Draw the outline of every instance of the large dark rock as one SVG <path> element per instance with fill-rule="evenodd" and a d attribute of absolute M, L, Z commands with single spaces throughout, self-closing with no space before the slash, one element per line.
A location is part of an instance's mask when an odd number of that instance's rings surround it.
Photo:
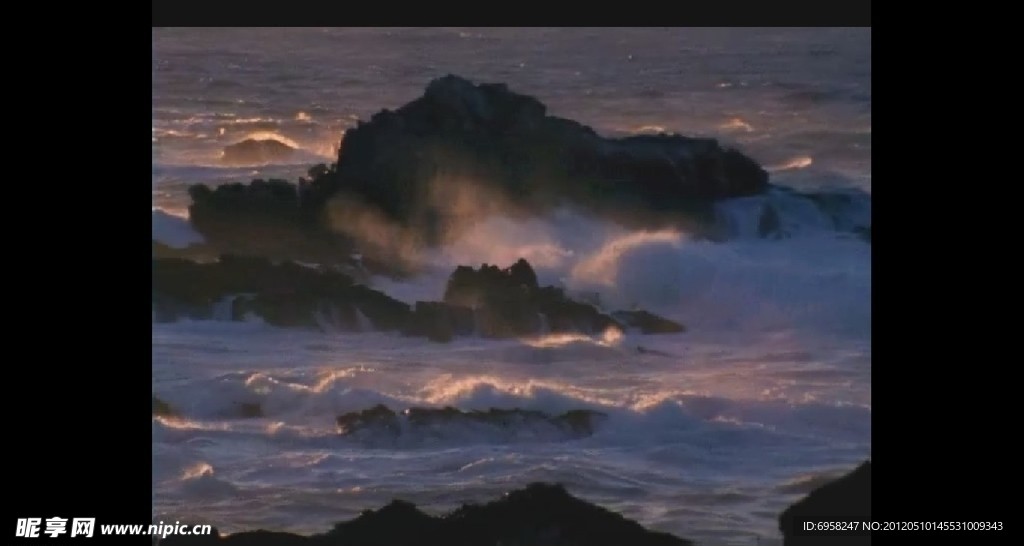
<path fill-rule="evenodd" d="M 190 188 L 192 222 L 210 245 L 222 252 L 244 254 L 259 253 L 277 258 L 323 261 L 358 247 L 368 258 L 367 266 L 392 274 L 408 273 L 414 264 L 367 233 L 367 218 L 373 218 L 372 232 L 382 223 L 405 234 L 413 245 L 433 245 L 449 239 L 490 213 L 542 215 L 555 206 L 569 204 L 593 214 L 640 227 L 682 226 L 697 229 L 713 224 L 712 204 L 720 199 L 757 194 L 768 188 L 768 173 L 748 157 L 711 139 L 667 135 L 606 138 L 574 121 L 547 115 L 546 107 L 536 99 L 512 91 L 502 84 L 476 84 L 451 75 L 431 81 L 423 96 L 393 111 L 384 110 L 345 132 L 336 164 L 315 166 L 297 183 L 255 181 L 250 186 L 230 185 L 212 189 L 201 185 Z M 244 141 L 225 150 L 225 157 L 249 160 L 289 153 L 287 145 L 274 141 Z"/>
<path fill-rule="evenodd" d="M 561 485 L 535 483 L 511 492 L 500 499 L 481 505 L 465 505 L 449 514 L 438 517 L 427 515 L 408 502 L 396 500 L 377 510 L 367 510 L 355 519 L 337 524 L 327 533 L 306 537 L 285 533 L 258 531 L 236 533 L 226 536 L 173 535 L 162 541 L 162 546 L 188 546 L 221 544 L 227 546 L 492 546 L 500 545 L 537 546 L 692 546 L 693 542 L 665 533 L 647 530 L 638 523 L 608 510 L 572 496 Z"/>
<path fill-rule="evenodd" d="M 721 147 L 715 140 L 669 135 L 605 138 L 578 122 L 547 115 L 546 107 L 534 98 L 511 91 L 503 84 L 476 84 L 451 74 L 430 82 L 423 96 L 394 111 L 383 111 L 346 132 L 339 154 L 334 185 L 338 192 L 354 194 L 396 221 L 435 235 L 463 228 L 467 209 L 452 207 L 438 195 L 458 194 L 460 180 L 471 180 L 477 195 L 496 195 L 527 211 L 541 212 L 558 203 L 572 203 L 602 215 L 622 216 L 662 213 L 661 219 L 691 217 L 714 200 L 758 193 L 768 188 L 768 173 L 742 153 Z"/>
<path fill-rule="evenodd" d="M 870 546 L 870 534 L 840 536 L 833 534 L 808 534 L 800 528 L 803 523 L 809 521 L 827 522 L 848 521 L 866 522 L 871 520 L 871 463 L 867 460 L 850 473 L 814 490 L 805 497 L 785 510 L 779 517 L 779 527 L 784 536 L 784 546 Z"/>
<path fill-rule="evenodd" d="M 221 159 L 225 164 L 240 165 L 260 164 L 283 161 L 292 157 L 295 151 L 294 147 L 275 139 L 253 139 L 252 138 L 224 147 Z"/>
<path fill-rule="evenodd" d="M 494 408 L 484 411 L 475 410 L 465 411 L 453 407 L 435 408 L 410 408 L 398 413 L 383 405 L 378 405 L 364 410 L 347 413 L 337 417 L 338 430 L 342 435 L 371 436 L 396 436 L 403 434 L 441 436 L 448 434 L 456 435 L 468 428 L 479 431 L 488 431 L 512 439 L 526 432 L 536 439 L 538 434 L 562 439 L 570 439 L 591 436 L 600 424 L 608 418 L 606 414 L 591 410 L 571 410 L 559 415 L 552 415 L 536 410 Z"/>

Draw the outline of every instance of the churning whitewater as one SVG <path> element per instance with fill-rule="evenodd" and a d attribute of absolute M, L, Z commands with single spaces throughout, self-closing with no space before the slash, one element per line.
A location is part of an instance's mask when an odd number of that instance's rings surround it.
<path fill-rule="evenodd" d="M 315 329 L 275 327 L 254 316 L 232 321 L 232 300 L 222 301 L 207 320 L 153 321 L 153 394 L 170 409 L 153 412 L 154 520 L 210 523 L 225 532 L 262 528 L 309 533 L 401 497 L 433 514 L 492 498 L 533 481 L 560 482 L 573 494 L 654 528 L 709 545 L 778 544 L 778 513 L 826 477 L 841 475 L 871 455 L 871 298 L 870 31 L 853 29 L 403 29 L 155 29 L 153 37 L 153 239 L 175 250 L 203 244 L 204 236 L 189 223 L 189 187 L 278 178 L 295 181 L 314 165 L 336 159 L 344 131 L 382 108 L 394 109 L 419 96 L 427 82 L 449 73 L 501 83 L 540 98 L 554 114 L 586 123 L 604 135 L 624 135 L 664 131 L 717 138 L 750 155 L 768 171 L 773 189 L 764 194 L 724 200 L 714 207 L 715 238 L 677 229 L 633 229 L 568 204 L 532 218 L 497 210 L 441 246 L 416 251 L 417 274 L 403 278 L 369 273 L 360 281 L 405 303 L 440 300 L 455 266 L 530 262 L 541 285 L 556 286 L 604 311 L 644 309 L 686 326 L 685 332 L 655 335 L 611 329 L 590 335 L 545 333 L 506 339 L 466 336 L 444 343 L 379 331 L 342 331 L 328 322 Z M 382 405 L 395 417 L 349 434 L 357 413 Z M 807 197 L 819 189 L 831 191 L 829 199 Z"/>

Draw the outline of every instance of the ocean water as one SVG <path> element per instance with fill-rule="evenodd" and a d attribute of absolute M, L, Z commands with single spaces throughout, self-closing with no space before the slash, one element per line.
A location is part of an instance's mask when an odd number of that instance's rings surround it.
<path fill-rule="evenodd" d="M 428 256 L 433 267 L 406 283 L 375 277 L 373 285 L 402 300 L 439 299 L 454 264 L 511 263 L 521 255 L 534 263 L 542 282 L 598 295 L 608 309 L 638 305 L 687 324 L 687 333 L 663 336 L 543 337 L 501 341 L 461 339 L 447 345 L 382 333 L 343 333 L 277 329 L 257 322 L 187 321 L 153 325 L 153 393 L 184 413 L 184 419 L 153 419 L 154 520 L 210 523 L 227 532 L 261 527 L 312 533 L 397 497 L 413 501 L 429 512 L 440 513 L 464 502 L 483 502 L 531 481 L 562 481 L 572 493 L 656 528 L 712 546 L 777 543 L 777 514 L 823 479 L 840 474 L 871 455 L 871 244 L 822 228 L 820 218 L 793 203 L 794 237 L 776 241 L 741 236 L 723 243 L 700 241 L 678 232 L 634 232 L 568 211 L 525 222 L 495 216 L 468 235 Z M 279 177 L 294 180 L 315 163 L 332 161 L 344 129 L 384 108 L 396 108 L 420 95 L 430 79 L 452 72 L 478 82 L 502 82 L 547 104 L 550 114 L 578 120 L 609 136 L 662 130 L 718 138 L 754 157 L 770 171 L 772 183 L 804 190 L 827 188 L 864 192 L 869 218 L 871 183 L 871 50 L 869 29 L 302 29 L 155 29 L 153 33 L 153 237 L 182 244 L 198 240 L 187 224 L 187 185 Z M 451 405 L 462 409 L 523 408 L 555 412 L 591 407 L 610 417 L 590 438 L 572 440 L 529 429 L 512 436 L 475 429 L 452 429 L 398 439 L 340 437 L 334 417 L 379 403 L 395 408 Z M 226 166 L 219 161 L 223 147 L 250 137 L 275 137 L 301 150 L 286 164 Z M 740 200 L 722 205 L 725 213 L 742 225 L 747 206 Z M 239 407 L 259 402 L 265 416 L 241 419 Z"/>

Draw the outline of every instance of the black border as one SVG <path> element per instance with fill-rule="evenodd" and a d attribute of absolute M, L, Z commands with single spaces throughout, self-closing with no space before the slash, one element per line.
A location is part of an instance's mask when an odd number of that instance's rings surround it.
<path fill-rule="evenodd" d="M 615 2 L 599 4 L 555 4 L 525 0 L 517 2 L 474 2 L 447 5 L 434 2 L 396 4 L 313 2 L 302 0 L 283 2 L 268 1 L 247 3 L 236 0 L 213 2 L 202 0 L 152 0 L 152 26 L 734 26 L 871 26 L 871 2 L 851 0 L 777 0 L 772 2 L 753 0 L 701 0 L 697 2 Z"/>
<path fill-rule="evenodd" d="M 141 25 L 123 25 L 111 30 L 83 15 L 70 27 L 61 27 L 52 13 L 26 24 L 35 38 L 22 42 L 10 55 L 23 59 L 8 66 L 12 91 L 25 93 L 4 105 L 21 142 L 6 157 L 17 171 L 8 178 L 18 190 L 6 202 L 5 219 L 12 223 L 6 261 L 13 275 L 8 277 L 7 365 L 6 468 L 9 478 L 7 540 L 11 540 L 17 518 L 68 518 L 97 518 L 93 539 L 44 536 L 20 540 L 27 544 L 58 542 L 152 544 L 148 536 L 99 536 L 99 525 L 148 523 L 152 518 L 152 424 L 144 409 L 151 403 L 151 326 L 145 323 L 151 312 L 146 293 L 150 278 L 151 227 L 147 227 L 145 202 L 152 194 L 140 183 L 148 169 L 145 135 L 150 129 L 151 97 L 147 97 L 147 59 L 142 49 L 151 38 L 151 30 Z M 90 17 L 106 18 L 106 11 L 92 11 Z"/>

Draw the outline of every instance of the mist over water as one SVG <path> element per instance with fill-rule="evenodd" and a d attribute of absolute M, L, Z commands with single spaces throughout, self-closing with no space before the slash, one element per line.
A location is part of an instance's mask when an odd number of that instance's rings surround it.
<path fill-rule="evenodd" d="M 181 418 L 153 418 L 154 516 L 162 520 L 208 522 L 227 532 L 260 527 L 313 533 L 399 496 L 435 514 L 469 501 L 489 501 L 505 491 L 538 480 L 563 482 L 571 493 L 659 529 L 706 544 L 771 544 L 780 511 L 824 477 L 844 472 L 871 454 L 871 246 L 863 240 L 826 229 L 830 220 L 785 193 L 724 203 L 719 213 L 735 236 L 727 242 L 704 241 L 682 231 L 634 231 L 565 207 L 543 217 L 524 218 L 462 184 L 445 201 L 486 214 L 440 248 L 411 250 L 425 270 L 410 280 L 371 278 L 373 286 L 407 302 L 439 298 L 455 265 L 508 264 L 523 256 L 535 267 L 541 284 L 559 285 L 610 310 L 639 306 L 683 323 L 689 331 L 674 335 L 568 336 L 498 341 L 464 337 L 446 345 L 384 333 L 350 334 L 281 329 L 253 322 L 189 321 L 153 325 L 153 392 L 183 414 Z M 430 79 L 452 72 L 478 82 L 502 82 L 545 103 L 552 115 L 575 119 L 606 135 L 666 131 L 719 138 L 755 158 L 771 173 L 771 183 L 800 189 L 839 188 L 867 192 L 855 213 L 870 216 L 870 31 L 866 29 L 158 29 L 153 33 L 153 236 L 184 246 L 200 237 L 187 225 L 187 186 L 279 177 L 294 181 L 315 163 L 333 161 L 343 130 L 383 108 L 395 108 L 419 96 Z M 603 411 L 609 418 L 590 438 L 560 438 L 545 430 L 526 429 L 510 435 L 466 427 L 395 438 L 338 436 L 335 417 L 380 403 L 392 407 L 522 408 L 557 413 L 579 408 Z M 223 165 L 223 148 L 248 138 L 274 138 L 297 149 L 284 163 Z M 790 236 L 779 241 L 753 238 L 748 212 L 760 199 L 772 199 Z M 405 244 L 409 236 L 365 217 L 360 224 L 393 244 Z M 259 404 L 263 416 L 243 417 L 250 404 Z"/>

